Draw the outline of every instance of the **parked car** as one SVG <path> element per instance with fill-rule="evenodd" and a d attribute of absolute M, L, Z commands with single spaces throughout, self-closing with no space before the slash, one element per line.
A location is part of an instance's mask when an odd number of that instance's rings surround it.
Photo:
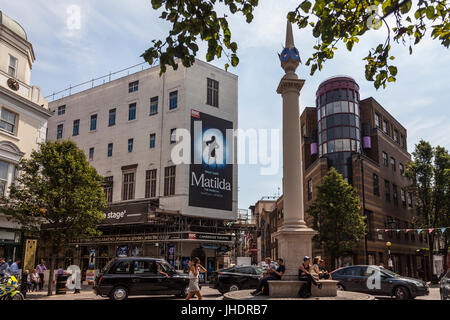
<path fill-rule="evenodd" d="M 256 289 L 260 276 L 264 273 L 264 269 L 260 267 L 256 266 L 235 266 L 230 268 L 222 269 L 218 270 L 211 273 L 210 282 L 213 286 L 216 289 L 223 294 L 230 291 L 234 291 L 246 289 Z"/>
<path fill-rule="evenodd" d="M 177 271 L 168 263 L 163 259 L 136 257 L 128 258 L 117 258 L 110 261 L 101 271 L 96 277 L 94 287 L 96 294 L 102 296 L 106 296 L 113 300 L 126 300 L 129 296 L 144 295 L 176 295 L 182 297 L 186 296 L 189 283 L 188 275 Z M 167 278 L 163 273 L 168 274 Z"/>
<path fill-rule="evenodd" d="M 393 296 L 397 299 L 405 300 L 429 294 L 429 287 L 424 281 L 399 275 L 385 268 L 373 265 L 358 265 L 340 268 L 330 273 L 333 280 L 338 280 L 337 286 L 339 290 L 355 291 L 380 296 Z"/>
<path fill-rule="evenodd" d="M 449 300 L 450 298 L 450 268 L 445 275 L 441 278 L 440 283 L 440 294 L 441 300 Z"/>

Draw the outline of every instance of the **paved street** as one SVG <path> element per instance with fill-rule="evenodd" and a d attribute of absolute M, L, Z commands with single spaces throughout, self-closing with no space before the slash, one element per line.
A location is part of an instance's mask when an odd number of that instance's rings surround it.
<path fill-rule="evenodd" d="M 96 296 L 92 289 L 88 287 L 84 287 L 80 294 L 74 294 L 71 290 L 65 295 L 54 295 L 50 297 L 47 296 L 45 291 L 29 293 L 27 295 L 27 299 L 52 300 L 105 300 L 109 298 L 107 298 Z M 201 291 L 205 300 L 222 300 L 223 296 L 216 290 L 207 286 L 203 286 Z M 135 297 L 130 297 L 130 299 L 137 300 L 145 299 L 146 300 L 184 300 L 173 296 L 137 296 Z M 439 289 L 438 287 L 431 287 L 429 296 L 419 297 L 415 298 L 418 300 L 440 300 Z M 377 300 L 390 300 L 393 298 L 387 297 L 376 297 Z M 195 297 L 193 300 L 197 300 Z"/>

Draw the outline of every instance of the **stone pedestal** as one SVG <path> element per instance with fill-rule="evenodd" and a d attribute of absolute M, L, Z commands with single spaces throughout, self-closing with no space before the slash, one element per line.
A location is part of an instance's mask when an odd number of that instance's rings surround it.
<path fill-rule="evenodd" d="M 317 232 L 309 228 L 303 228 L 289 229 L 283 228 L 274 235 L 278 241 L 278 257 L 283 259 L 285 264 L 286 270 L 281 280 L 298 280 L 298 270 L 300 265 L 303 261 L 304 256 L 311 256 L 312 252 L 312 238 Z"/>

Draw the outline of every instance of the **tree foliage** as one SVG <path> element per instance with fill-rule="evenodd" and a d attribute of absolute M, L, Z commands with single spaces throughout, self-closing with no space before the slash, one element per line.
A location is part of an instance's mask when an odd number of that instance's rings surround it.
<path fill-rule="evenodd" d="M 415 202 L 415 224 L 421 228 L 434 228 L 446 226 L 450 223 L 450 197 L 449 193 L 450 187 L 450 156 L 448 152 L 445 148 L 438 146 L 433 148 L 429 142 L 422 140 L 415 146 L 415 150 L 412 154 L 414 160 L 406 164 L 405 175 L 411 180 L 411 184 L 408 189 L 412 192 Z M 428 233 L 428 241 L 430 256 L 430 265 L 433 265 L 432 254 L 434 250 L 434 246 L 435 238 L 434 233 Z M 444 233 L 444 238 L 448 241 L 449 233 L 449 229 Z M 430 267 L 430 279 L 432 270 Z"/>
<path fill-rule="evenodd" d="M 394 57 L 390 53 L 392 42 L 407 44 L 412 55 L 412 46 L 418 44 L 425 36 L 427 31 L 431 29 L 431 38 L 440 41 L 442 45 L 448 48 L 450 44 L 450 11 L 446 0 L 419 0 L 414 2 L 414 9 L 412 0 L 320 0 L 312 1 L 304 0 L 294 9 L 286 17 L 301 29 L 311 27 L 313 37 L 317 39 L 312 56 L 307 60 L 306 65 L 311 66 L 311 76 L 318 70 L 322 70 L 324 62 L 333 58 L 339 42 L 345 43 L 347 51 L 351 51 L 360 38 L 371 30 L 378 30 L 386 33 L 386 40 L 372 48 L 366 57 L 365 74 L 367 80 L 372 81 L 377 89 L 381 86 L 385 87 L 387 82 L 396 81 L 397 67 L 392 64 Z M 161 73 L 165 72 L 167 64 L 177 69 L 176 59 L 180 58 L 184 66 L 188 67 L 192 65 L 198 50 L 198 41 L 205 41 L 208 45 L 206 60 L 211 61 L 225 54 L 229 59 L 224 68 L 228 70 L 229 64 L 235 66 L 240 62 L 237 54 L 238 44 L 231 39 L 231 31 L 228 24 L 228 14 L 242 13 L 247 23 L 252 23 L 254 10 L 259 0 L 151 0 L 153 9 L 157 10 L 163 8 L 160 18 L 172 23 L 172 28 L 165 40 L 153 40 L 153 45 L 141 56 L 152 65 L 155 59 L 160 59 Z M 388 16 L 393 16 L 394 23 L 387 20 Z M 223 8 L 227 12 L 219 15 Z M 387 30 L 380 30 L 383 24 Z"/>
<path fill-rule="evenodd" d="M 48 142 L 41 145 L 39 151 L 33 151 L 30 158 L 21 160 L 19 177 L 9 190 L 9 196 L 0 198 L 0 211 L 5 214 L 11 219 L 19 223 L 26 234 L 38 238 L 40 247 L 49 247 L 52 257 L 50 263 L 54 265 L 50 269 L 52 277 L 55 260 L 60 250 L 72 240 L 86 236 L 98 234 L 97 226 L 103 219 L 103 210 L 106 205 L 102 184 L 102 178 L 88 162 L 82 150 L 78 149 L 75 143 L 70 141 L 62 142 Z M 51 287 L 48 292 L 51 294 Z"/>
<path fill-rule="evenodd" d="M 361 215 L 359 206 L 360 200 L 354 188 L 344 180 L 342 176 L 332 167 L 324 178 L 321 184 L 317 186 L 317 196 L 313 203 L 308 207 L 307 212 L 312 219 L 313 228 L 319 232 L 314 238 L 314 241 L 321 246 L 323 246 L 326 252 L 332 257 L 331 262 L 334 268 L 335 259 L 353 249 L 358 245 L 359 240 L 364 238 L 366 230 L 365 218 Z"/>

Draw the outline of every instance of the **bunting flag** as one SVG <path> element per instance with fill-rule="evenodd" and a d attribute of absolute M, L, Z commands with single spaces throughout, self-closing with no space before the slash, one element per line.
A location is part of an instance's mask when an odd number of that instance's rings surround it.
<path fill-rule="evenodd" d="M 402 232 L 403 231 L 407 233 L 409 232 L 413 232 L 417 231 L 418 234 L 420 234 L 423 232 L 427 232 L 432 233 L 439 230 L 443 233 L 448 229 L 450 228 L 450 227 L 440 227 L 438 228 L 428 228 L 422 229 L 424 228 L 416 229 L 376 229 L 375 228 L 376 232 L 381 232 L 383 231 L 387 233 L 387 232 L 391 232 L 393 231 L 398 232 Z"/>

